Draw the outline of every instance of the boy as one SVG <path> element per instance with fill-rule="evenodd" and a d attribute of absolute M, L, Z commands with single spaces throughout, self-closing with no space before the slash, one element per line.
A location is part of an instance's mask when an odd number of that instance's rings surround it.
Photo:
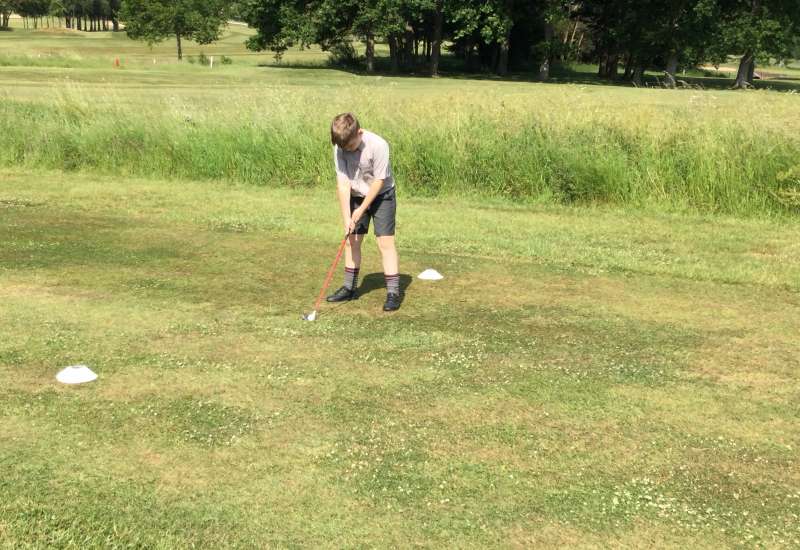
<path fill-rule="evenodd" d="M 401 301 L 399 278 L 398 256 L 395 245 L 396 193 L 389 158 L 389 147 L 386 141 L 374 133 L 361 129 L 358 121 L 352 113 L 344 113 L 335 117 L 331 126 L 331 136 L 337 180 L 337 192 L 345 231 L 350 233 L 346 249 L 344 285 L 333 294 L 327 297 L 328 302 L 337 302 L 355 299 L 358 276 L 361 262 L 361 244 L 368 231 L 370 218 L 374 219 L 374 226 L 382 261 L 387 291 L 387 298 L 382 310 L 389 312 L 399 309 Z"/>

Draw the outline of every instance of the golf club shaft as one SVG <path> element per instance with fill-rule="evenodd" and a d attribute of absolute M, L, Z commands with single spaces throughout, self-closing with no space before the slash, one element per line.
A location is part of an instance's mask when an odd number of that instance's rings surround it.
<path fill-rule="evenodd" d="M 345 236 L 340 245 L 335 259 L 328 272 L 322 288 L 314 306 L 314 311 L 318 310 L 322 299 L 330 283 L 337 265 L 340 260 L 350 233 L 348 232 Z"/>

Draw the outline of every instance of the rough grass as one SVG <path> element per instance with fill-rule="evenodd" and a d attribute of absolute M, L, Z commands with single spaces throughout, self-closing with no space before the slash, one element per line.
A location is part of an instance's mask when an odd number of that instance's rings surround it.
<path fill-rule="evenodd" d="M 800 500 L 797 362 L 800 321 L 800 228 L 796 222 L 672 215 L 608 208 L 525 207 L 451 199 L 444 217 L 441 202 L 401 194 L 399 241 L 404 275 L 434 266 L 447 277 L 437 284 L 407 278 L 407 299 L 398 314 L 383 315 L 377 251 L 367 250 L 360 301 L 324 309 L 317 323 L 302 323 L 335 250 L 339 225 L 331 192 L 124 179 L 73 173 L 4 170 L 0 201 L 0 544 L 10 547 L 363 546 L 619 546 L 794 547 L 800 543 Z M 53 378 L 60 366 L 84 361 L 99 373 L 99 381 L 78 389 L 58 385 Z"/>
<path fill-rule="evenodd" d="M 610 204 L 684 212 L 711 212 L 750 216 L 797 214 L 799 133 L 794 95 L 763 91 L 754 92 L 641 90 L 595 86 L 483 80 L 371 77 L 320 68 L 261 67 L 269 56 L 252 56 L 213 68 L 171 60 L 167 43 L 151 52 L 119 34 L 67 35 L 17 31 L 0 36 L 0 41 L 19 48 L 0 65 L 6 83 L 0 108 L 0 161 L 7 165 L 147 177 L 222 180 L 272 186 L 316 186 L 328 181 L 331 161 L 326 129 L 333 114 L 354 110 L 367 127 L 385 136 L 393 147 L 393 164 L 407 191 L 418 196 L 481 196 L 553 204 Z M 235 28 L 210 53 L 241 53 L 247 29 Z M 289 54 L 287 64 L 297 66 L 305 55 L 325 59 L 318 51 Z M 187 55 L 197 55 L 199 49 L 188 44 Z M 122 68 L 113 68 L 114 57 L 122 58 Z"/>

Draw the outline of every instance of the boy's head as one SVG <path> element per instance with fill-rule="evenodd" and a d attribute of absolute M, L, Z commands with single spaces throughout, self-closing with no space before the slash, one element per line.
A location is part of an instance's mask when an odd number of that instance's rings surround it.
<path fill-rule="evenodd" d="M 358 121 L 352 113 L 344 113 L 335 117 L 331 125 L 331 142 L 334 144 L 347 151 L 355 151 L 360 145 L 362 131 Z"/>

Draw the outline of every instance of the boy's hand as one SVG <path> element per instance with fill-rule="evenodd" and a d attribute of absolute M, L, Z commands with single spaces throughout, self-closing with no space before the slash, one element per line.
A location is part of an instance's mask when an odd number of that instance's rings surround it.
<path fill-rule="evenodd" d="M 351 222 L 354 229 L 355 226 L 363 215 L 364 214 L 364 210 L 361 206 L 353 211 L 351 217 Z"/>
<path fill-rule="evenodd" d="M 356 225 L 364 213 L 364 209 L 360 207 L 353 211 L 349 220 L 345 220 L 345 229 L 348 234 L 355 232 Z"/>

